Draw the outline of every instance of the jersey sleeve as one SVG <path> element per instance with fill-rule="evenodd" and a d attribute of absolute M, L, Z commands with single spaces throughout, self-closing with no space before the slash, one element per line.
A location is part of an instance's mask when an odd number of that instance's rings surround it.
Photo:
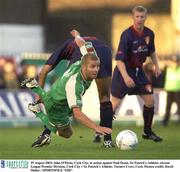
<path fill-rule="evenodd" d="M 83 85 L 80 84 L 76 79 L 76 75 L 74 76 L 72 76 L 68 81 L 66 84 L 65 88 L 66 92 L 67 100 L 69 108 L 76 107 L 82 107 L 82 96 L 84 92 L 84 88 Z"/>
<path fill-rule="evenodd" d="M 45 64 L 52 65 L 53 65 L 54 68 L 61 60 L 65 59 L 65 60 L 67 59 L 68 60 L 70 56 L 71 56 L 75 49 L 75 44 L 73 40 L 71 39 L 68 40 L 61 46 L 54 51 Z"/>
<path fill-rule="evenodd" d="M 154 39 L 154 33 L 152 32 L 149 46 L 149 55 L 150 55 L 155 52 L 155 48 Z"/>
<path fill-rule="evenodd" d="M 115 59 L 116 60 L 120 60 L 124 61 L 127 56 L 127 37 L 124 31 L 121 35 L 119 44 L 117 52 Z"/>

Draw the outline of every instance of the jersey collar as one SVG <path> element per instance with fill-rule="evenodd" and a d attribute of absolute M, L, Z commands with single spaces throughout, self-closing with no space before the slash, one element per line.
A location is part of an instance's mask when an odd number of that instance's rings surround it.
<path fill-rule="evenodd" d="M 137 36 L 142 37 L 144 36 L 144 28 L 142 32 L 138 32 L 134 27 L 133 25 L 130 27 L 134 34 L 135 33 Z"/>

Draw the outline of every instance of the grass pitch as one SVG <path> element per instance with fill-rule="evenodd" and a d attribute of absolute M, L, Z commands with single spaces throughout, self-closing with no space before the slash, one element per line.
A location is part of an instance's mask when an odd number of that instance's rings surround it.
<path fill-rule="evenodd" d="M 117 148 L 105 149 L 107 148 L 102 147 L 102 143 L 92 143 L 94 133 L 93 131 L 85 127 L 78 125 L 73 125 L 74 132 L 73 136 L 69 139 L 64 139 L 53 134 L 52 137 L 52 141 L 50 145 L 40 148 L 32 148 L 31 145 L 42 130 L 44 128 L 0 128 L 0 159 L 180 159 L 180 124 L 171 124 L 166 127 L 154 125 L 154 130 L 164 138 L 163 142 L 159 143 L 154 143 L 153 141 L 147 140 L 142 139 L 141 135 L 142 131 L 142 127 L 132 126 L 123 126 L 119 124 L 114 126 L 113 135 L 113 139 L 115 142 L 115 138 L 119 131 L 126 129 L 129 129 L 133 131 L 137 134 L 139 142 L 135 150 L 123 151 Z"/>

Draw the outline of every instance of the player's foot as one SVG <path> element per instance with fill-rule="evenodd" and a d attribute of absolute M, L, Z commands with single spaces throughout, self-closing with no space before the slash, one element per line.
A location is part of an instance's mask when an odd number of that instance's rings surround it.
<path fill-rule="evenodd" d="M 40 107 L 38 103 L 32 103 L 28 104 L 28 109 L 34 113 L 39 113 L 41 111 Z"/>
<path fill-rule="evenodd" d="M 44 135 L 40 135 L 37 139 L 32 145 L 32 147 L 41 147 L 47 145 L 49 145 L 51 141 L 51 139 L 50 135 L 46 134 Z"/>
<path fill-rule="evenodd" d="M 37 81 L 33 78 L 27 78 L 29 79 L 25 79 L 25 80 L 21 82 L 21 87 L 33 88 L 38 87 L 38 85 Z"/>
<path fill-rule="evenodd" d="M 145 139 L 149 139 L 154 141 L 155 142 L 159 142 L 163 141 L 163 139 L 155 134 L 155 133 L 151 131 L 152 132 L 147 133 L 143 133 L 142 138 Z"/>
<path fill-rule="evenodd" d="M 96 133 L 93 141 L 95 143 L 100 143 L 101 141 L 101 135 L 97 134 Z"/>
<path fill-rule="evenodd" d="M 106 148 L 114 148 L 115 146 L 112 141 L 113 140 L 106 140 L 103 142 L 103 146 Z"/>

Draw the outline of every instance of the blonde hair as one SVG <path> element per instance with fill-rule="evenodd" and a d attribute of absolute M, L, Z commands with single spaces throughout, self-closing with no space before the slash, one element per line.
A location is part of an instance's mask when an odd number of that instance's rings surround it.
<path fill-rule="evenodd" d="M 86 65 L 88 62 L 88 60 L 96 60 L 94 61 L 99 60 L 100 60 L 99 57 L 94 54 L 89 53 L 83 56 L 81 61 L 83 62 L 81 63 Z"/>
<path fill-rule="evenodd" d="M 148 9 L 142 6 L 136 6 L 132 9 L 132 13 L 133 15 L 136 11 L 139 12 L 143 12 L 147 14 L 148 11 L 146 10 Z"/>

